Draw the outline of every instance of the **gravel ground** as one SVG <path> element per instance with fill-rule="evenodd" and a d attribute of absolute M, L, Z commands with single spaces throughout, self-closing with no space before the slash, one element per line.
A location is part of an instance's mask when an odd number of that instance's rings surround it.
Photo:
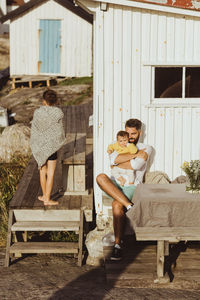
<path fill-rule="evenodd" d="M 5 249 L 0 249 L 0 300 L 25 299 L 27 300 L 32 299 L 49 299 L 53 300 L 57 299 L 82 300 L 106 300 L 110 299 L 117 300 L 165 300 L 169 300 L 178 299 L 182 300 L 187 299 L 187 300 L 200 299 L 200 291 L 196 290 L 172 289 L 159 287 L 157 288 L 125 288 L 115 287 L 106 284 L 104 269 L 102 268 L 96 268 L 85 265 L 79 268 L 76 264 L 76 260 L 72 257 L 61 255 L 39 255 L 29 256 L 20 260 L 13 264 L 8 268 L 3 268 Z"/>

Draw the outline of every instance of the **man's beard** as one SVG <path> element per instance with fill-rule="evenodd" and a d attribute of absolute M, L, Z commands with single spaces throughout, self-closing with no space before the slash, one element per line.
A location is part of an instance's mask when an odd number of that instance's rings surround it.
<path fill-rule="evenodd" d="M 131 141 L 129 138 L 129 143 L 132 143 L 136 145 L 138 143 L 139 139 L 140 136 L 138 135 L 139 136 L 135 139 L 133 140 L 135 141 Z"/>

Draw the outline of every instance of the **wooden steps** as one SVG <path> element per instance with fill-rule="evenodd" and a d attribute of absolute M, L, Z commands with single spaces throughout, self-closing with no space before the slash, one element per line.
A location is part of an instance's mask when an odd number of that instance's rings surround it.
<path fill-rule="evenodd" d="M 71 253 L 74 254 L 78 253 L 78 243 L 70 242 L 72 243 L 60 242 L 25 242 L 27 243 L 21 242 L 17 242 L 10 247 L 10 252 L 11 254 L 15 254 L 16 256 L 22 254 L 27 254 L 46 253 L 56 253 L 56 254 L 60 253 L 67 254 Z"/>
<path fill-rule="evenodd" d="M 80 225 L 79 221 L 75 222 L 76 221 L 65 221 L 67 222 L 59 221 L 55 222 L 49 221 L 31 221 L 33 222 L 25 221 L 27 222 L 22 221 L 18 221 L 13 224 L 11 228 L 11 231 L 78 231 L 80 226 Z"/>

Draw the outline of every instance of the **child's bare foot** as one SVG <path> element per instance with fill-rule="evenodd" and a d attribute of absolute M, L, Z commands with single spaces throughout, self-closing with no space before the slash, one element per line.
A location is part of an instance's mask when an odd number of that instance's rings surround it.
<path fill-rule="evenodd" d="M 58 202 L 57 201 L 49 200 L 45 200 L 44 203 L 45 206 L 52 205 L 58 205 Z"/>
<path fill-rule="evenodd" d="M 45 200 L 45 196 L 38 196 L 38 200 L 39 200 L 44 202 Z"/>
<path fill-rule="evenodd" d="M 123 177 L 121 176 L 118 178 L 117 179 L 120 183 L 121 186 L 125 186 L 124 185 L 126 181 L 127 180 Z"/>

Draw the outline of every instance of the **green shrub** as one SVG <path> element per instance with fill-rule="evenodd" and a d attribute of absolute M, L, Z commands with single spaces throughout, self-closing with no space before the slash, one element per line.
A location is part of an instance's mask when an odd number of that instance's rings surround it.
<path fill-rule="evenodd" d="M 13 196 L 16 190 L 18 184 L 24 172 L 24 170 L 28 163 L 29 159 L 29 157 L 25 158 L 21 157 L 15 157 L 11 163 L 0 163 L 0 217 L 0 246 L 4 246 L 6 242 L 7 235 L 8 213 L 8 209 L 9 203 Z"/>

